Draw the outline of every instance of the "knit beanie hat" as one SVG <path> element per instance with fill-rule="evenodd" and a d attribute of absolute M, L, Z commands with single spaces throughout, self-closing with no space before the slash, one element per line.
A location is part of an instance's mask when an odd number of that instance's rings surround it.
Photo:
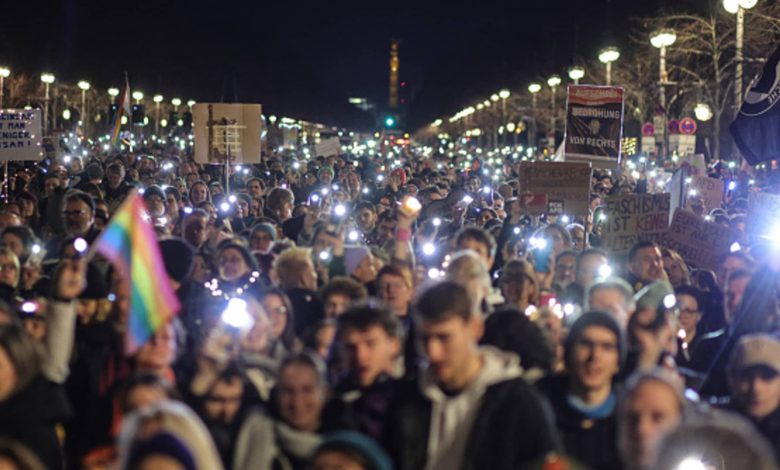
<path fill-rule="evenodd" d="M 180 283 L 187 279 L 191 273 L 193 268 L 194 256 L 195 249 L 191 245 L 183 239 L 178 237 L 170 237 L 159 242 L 159 247 L 166 271 L 171 278 Z"/>
<path fill-rule="evenodd" d="M 393 470 L 393 466 L 391 460 L 387 454 L 374 440 L 367 436 L 358 432 L 352 431 L 336 431 L 326 435 L 322 443 L 315 452 L 315 455 L 329 451 L 338 452 L 343 452 L 349 454 L 353 453 L 359 455 L 364 461 L 366 470 Z"/>
<path fill-rule="evenodd" d="M 365 257 L 371 253 L 368 247 L 362 245 L 344 246 L 344 256 L 347 275 L 351 275 Z"/>
<path fill-rule="evenodd" d="M 104 174 L 103 169 L 101 165 L 97 163 L 90 163 L 86 168 L 86 174 L 90 180 L 98 180 L 103 178 Z"/>
<path fill-rule="evenodd" d="M 253 255 L 250 252 L 247 247 L 241 244 L 234 241 L 226 241 L 218 244 L 217 259 L 224 250 L 229 249 L 234 249 L 239 252 L 244 259 L 250 271 L 258 271 L 258 267 L 257 262 Z"/>
<path fill-rule="evenodd" d="M 617 339 L 618 350 L 619 354 L 621 367 L 623 366 L 627 351 L 625 341 L 625 336 L 619 325 L 612 315 L 602 312 L 593 311 L 582 314 L 571 327 L 569 333 L 564 342 L 564 356 L 567 366 L 570 366 L 570 356 L 576 343 L 585 330 L 592 326 L 596 326 L 603 327 L 611 331 Z"/>
<path fill-rule="evenodd" d="M 272 224 L 265 222 L 259 222 L 254 225 L 252 229 L 253 232 L 262 231 L 266 233 L 270 236 L 273 241 L 276 241 L 277 236 L 277 232 L 275 228 Z"/>
<path fill-rule="evenodd" d="M 320 176 L 324 173 L 330 173 L 331 176 L 334 176 L 334 172 L 333 168 L 329 165 L 322 165 L 319 170 L 318 172 L 318 176 Z"/>
<path fill-rule="evenodd" d="M 660 308 L 668 295 L 674 295 L 674 290 L 668 282 L 662 280 L 658 280 L 649 284 L 636 293 L 634 297 L 637 311 L 649 308 L 656 310 Z M 671 308 L 672 304 L 667 308 Z"/>
<path fill-rule="evenodd" d="M 154 455 L 164 455 L 173 459 L 181 465 L 186 470 L 198 470 L 191 450 L 178 438 L 168 433 L 157 433 L 148 439 L 136 442 L 131 449 L 129 458 L 127 468 L 135 468 L 142 463 L 145 458 Z"/>

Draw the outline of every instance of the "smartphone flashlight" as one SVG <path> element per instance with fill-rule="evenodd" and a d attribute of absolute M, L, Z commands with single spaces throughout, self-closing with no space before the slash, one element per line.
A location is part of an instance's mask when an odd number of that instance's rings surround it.
<path fill-rule="evenodd" d="M 222 313 L 221 318 L 222 322 L 231 327 L 243 331 L 248 329 L 253 325 L 254 321 L 247 308 L 247 304 L 245 300 L 238 298 L 232 298 L 225 309 Z"/>

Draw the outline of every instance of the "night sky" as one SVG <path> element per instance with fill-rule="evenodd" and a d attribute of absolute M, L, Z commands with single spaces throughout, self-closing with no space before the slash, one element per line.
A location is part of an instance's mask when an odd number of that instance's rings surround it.
<path fill-rule="evenodd" d="M 363 96 L 383 107 L 387 103 L 388 52 L 392 38 L 401 40 L 401 80 L 407 83 L 408 118 L 405 127 L 411 130 L 504 87 L 524 88 L 529 81 L 565 71 L 579 57 L 592 57 L 609 42 L 628 44 L 624 31 L 630 16 L 653 14 L 663 7 L 663 0 L 521 0 L 510 2 L 359 2 L 179 1 L 169 0 L 122 2 L 109 0 L 45 2 L 4 2 L 0 21 L 0 61 L 15 70 L 38 74 L 46 69 L 54 72 L 59 80 L 75 81 L 85 78 L 101 89 L 120 85 L 124 70 L 129 73 L 132 89 L 201 101 L 261 102 L 270 113 L 365 129 L 375 124 L 372 117 L 346 103 L 349 96 Z M 699 8 L 712 2 L 705 0 L 666 1 L 676 8 Z"/>

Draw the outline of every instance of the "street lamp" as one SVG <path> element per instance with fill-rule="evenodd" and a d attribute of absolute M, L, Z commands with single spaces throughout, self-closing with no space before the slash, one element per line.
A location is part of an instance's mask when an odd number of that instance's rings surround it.
<path fill-rule="evenodd" d="M 55 80 L 55 76 L 50 73 L 43 73 L 41 76 L 41 80 L 45 85 L 45 95 L 44 118 L 44 133 L 48 134 L 49 129 L 48 116 L 49 111 L 50 91 L 50 86 Z"/>
<path fill-rule="evenodd" d="M 82 124 L 83 128 L 86 129 L 87 122 L 88 122 L 86 114 L 86 93 L 90 88 L 91 86 L 89 82 L 82 80 L 77 83 L 77 85 L 81 91 L 81 107 L 80 111 Z"/>
<path fill-rule="evenodd" d="M 617 48 L 613 47 L 607 47 L 600 52 L 598 57 L 600 62 L 604 63 L 606 68 L 606 85 L 611 85 L 611 63 L 619 59 L 620 53 Z"/>
<path fill-rule="evenodd" d="M 136 101 L 136 105 L 140 104 L 140 102 L 143 98 L 144 96 L 143 92 L 139 91 L 135 91 L 133 92 L 132 93 L 132 98 Z"/>
<path fill-rule="evenodd" d="M 659 49 L 659 99 L 661 107 L 663 111 L 663 142 L 662 155 L 666 157 L 667 147 L 668 131 L 666 122 L 667 118 L 665 87 L 668 83 L 668 79 L 666 67 L 666 52 L 667 48 L 675 43 L 677 38 L 676 33 L 671 29 L 662 29 L 653 33 L 650 38 L 651 45 Z"/>
<path fill-rule="evenodd" d="M 162 95 L 158 94 L 153 96 L 153 100 L 156 106 L 156 111 L 155 130 L 155 134 L 159 135 L 160 113 L 160 109 L 161 103 L 164 99 Z"/>
<path fill-rule="evenodd" d="M 551 146 L 554 152 L 555 146 L 556 122 L 556 95 L 557 87 L 561 84 L 562 80 L 559 75 L 553 75 L 548 78 L 547 83 L 551 90 L 551 129 L 549 139 Z"/>
<path fill-rule="evenodd" d="M 713 117 L 713 113 L 711 108 L 707 103 L 699 102 L 694 108 L 694 113 L 697 120 L 704 122 L 709 121 Z"/>
<path fill-rule="evenodd" d="M 506 100 L 512 93 L 507 89 L 501 89 L 498 93 L 498 95 L 501 100 L 501 126 L 505 126 L 506 116 Z M 506 137 L 503 136 L 504 144 L 506 144 Z M 498 144 L 498 142 L 495 143 Z"/>
<path fill-rule="evenodd" d="M 542 85 L 538 83 L 532 83 L 528 85 L 528 90 L 532 95 L 532 117 L 530 133 L 528 137 L 528 145 L 531 149 L 535 147 L 535 140 L 537 131 L 536 126 L 536 110 L 537 94 L 542 90 Z"/>
<path fill-rule="evenodd" d="M 182 103 L 180 98 L 173 98 L 171 101 L 171 102 L 174 107 L 174 111 L 177 112 L 178 112 L 178 108 L 181 104 Z"/>
<path fill-rule="evenodd" d="M 757 0 L 723 0 L 723 7 L 728 13 L 735 14 L 737 22 L 736 27 L 735 79 L 734 86 L 734 111 L 735 115 L 739 112 L 740 102 L 742 98 L 743 72 L 744 15 L 745 10 L 752 9 L 757 4 Z"/>
<path fill-rule="evenodd" d="M 3 107 L 4 89 L 4 79 L 10 75 L 10 69 L 4 66 L 0 66 L 0 109 L 4 108 Z"/>
<path fill-rule="evenodd" d="M 495 94 L 495 93 L 491 95 L 490 98 L 491 101 L 496 102 L 500 99 L 499 98 L 498 94 Z"/>
<path fill-rule="evenodd" d="M 191 112 L 192 110 L 192 108 L 196 102 L 195 100 L 189 100 L 188 102 L 187 100 L 187 105 L 190 109 Z"/>
<path fill-rule="evenodd" d="M 116 98 L 119 94 L 119 89 L 115 88 L 110 88 L 108 89 L 108 93 L 112 98 Z"/>
<path fill-rule="evenodd" d="M 574 81 L 575 85 L 579 85 L 579 80 L 585 76 L 585 69 L 579 66 L 574 66 L 569 69 L 568 74 L 569 78 Z"/>

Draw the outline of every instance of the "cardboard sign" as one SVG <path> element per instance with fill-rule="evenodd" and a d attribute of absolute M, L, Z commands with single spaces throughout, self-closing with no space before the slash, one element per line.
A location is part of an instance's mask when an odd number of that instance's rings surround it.
<path fill-rule="evenodd" d="M 635 243 L 642 241 L 652 241 L 657 243 L 661 240 L 669 225 L 670 193 L 660 194 L 636 194 L 606 198 L 606 220 L 603 225 L 602 243 L 603 248 L 614 254 L 621 255 L 627 253 Z"/>
<path fill-rule="evenodd" d="M 722 202 L 724 190 L 724 184 L 723 180 L 712 178 L 705 176 L 693 176 L 690 184 L 687 184 L 687 200 L 686 209 L 691 210 L 694 203 L 703 202 L 705 215 L 713 209 L 722 207 Z"/>
<path fill-rule="evenodd" d="M 624 90 L 620 87 L 580 85 L 569 85 L 568 90 L 564 153 L 566 161 L 590 161 L 597 168 L 617 168 L 620 162 L 624 99 Z"/>
<path fill-rule="evenodd" d="M 259 163 L 261 159 L 261 144 L 262 126 L 261 122 L 262 106 L 257 104 L 196 103 L 193 107 L 193 121 L 195 141 L 195 159 L 196 163 L 223 164 Z"/>
<path fill-rule="evenodd" d="M 341 150 L 341 146 L 338 137 L 331 137 L 331 138 L 324 140 L 319 143 L 315 145 L 315 156 L 321 156 L 326 157 L 340 154 Z"/>
<path fill-rule="evenodd" d="M 525 214 L 532 215 L 540 215 L 545 214 L 548 210 L 548 195 L 546 194 L 523 193 L 519 198 Z"/>
<path fill-rule="evenodd" d="M 548 204 L 561 203 L 564 214 L 575 215 L 588 215 L 592 171 L 590 163 L 552 162 L 521 162 L 518 179 L 523 191 L 538 194 L 547 194 Z"/>
<path fill-rule="evenodd" d="M 677 251 L 687 263 L 693 266 L 713 270 L 717 269 L 718 259 L 724 254 L 728 252 L 730 239 L 729 229 L 721 225 L 706 221 L 702 218 L 686 210 L 678 209 L 674 213 L 672 223 L 661 244 L 666 247 Z"/>
<path fill-rule="evenodd" d="M 0 110 L 0 161 L 21 160 L 39 160 L 43 159 L 45 151 L 42 146 L 41 109 L 28 110 L 20 109 Z"/>
<path fill-rule="evenodd" d="M 777 231 L 777 227 L 780 227 L 780 195 L 763 192 L 753 192 L 749 194 L 748 203 L 747 231 L 753 237 L 760 237 L 773 236 Z"/>

